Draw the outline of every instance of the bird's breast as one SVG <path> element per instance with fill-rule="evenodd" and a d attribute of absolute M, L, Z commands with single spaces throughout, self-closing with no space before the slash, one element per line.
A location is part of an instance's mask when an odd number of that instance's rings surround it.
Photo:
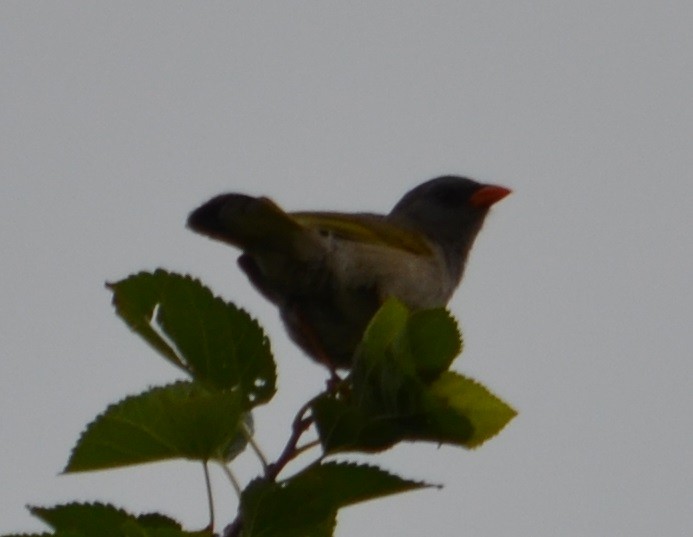
<path fill-rule="evenodd" d="M 324 236 L 326 259 L 330 271 L 338 282 L 348 288 L 375 287 L 381 300 L 394 296 L 412 308 L 418 309 L 440 307 L 446 305 L 452 294 L 456 285 L 449 274 L 444 258 L 437 248 L 433 248 L 434 255 L 422 255 L 381 244 L 356 242 L 333 236 Z"/>

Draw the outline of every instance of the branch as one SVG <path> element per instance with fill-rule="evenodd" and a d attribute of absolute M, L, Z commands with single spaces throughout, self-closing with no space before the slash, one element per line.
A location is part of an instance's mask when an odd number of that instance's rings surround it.
<path fill-rule="evenodd" d="M 305 416 L 312 405 L 322 394 L 319 394 L 308 401 L 300 408 L 293 419 L 291 435 L 276 461 L 267 465 L 265 471 L 265 478 L 269 481 L 275 481 L 279 474 L 289 462 L 311 447 L 318 444 L 311 442 L 299 448 L 298 443 L 303 433 L 315 422 L 312 416 Z M 239 537 L 242 530 L 242 517 L 240 511 L 235 520 L 224 529 L 221 537 Z"/>
<path fill-rule="evenodd" d="M 316 396 L 303 405 L 297 413 L 292 423 L 292 433 L 278 459 L 273 463 L 269 464 L 265 473 L 265 477 L 271 481 L 275 481 L 278 475 L 289 462 L 299 455 L 301 451 L 297 449 L 298 442 L 303 433 L 313 424 L 314 420 L 312 416 L 304 417 L 318 396 Z"/>

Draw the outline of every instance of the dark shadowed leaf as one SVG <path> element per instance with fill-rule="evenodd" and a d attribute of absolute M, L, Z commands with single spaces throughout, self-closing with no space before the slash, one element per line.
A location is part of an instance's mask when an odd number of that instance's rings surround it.
<path fill-rule="evenodd" d="M 196 460 L 223 459 L 226 452 L 240 433 L 239 428 L 242 416 L 240 395 L 232 391 L 209 391 L 194 383 L 181 382 L 165 387 L 151 389 L 141 394 L 129 397 L 111 406 L 88 425 L 74 448 L 65 471 L 72 472 L 103 469 L 175 458 L 183 458 Z"/>
<path fill-rule="evenodd" d="M 316 400 L 312 406 L 312 413 L 315 419 L 320 440 L 324 450 L 329 453 L 344 451 L 378 452 L 390 447 L 402 439 L 401 428 L 397 426 L 396 420 L 384 418 L 378 419 L 371 415 L 367 414 L 364 409 L 326 394 Z"/>
<path fill-rule="evenodd" d="M 424 487 L 429 485 L 406 480 L 375 467 L 344 463 L 331 462 L 320 465 L 314 465 L 286 480 L 276 483 L 258 479 L 251 483 L 242 494 L 241 508 L 244 524 L 243 537 L 327 537 L 332 536 L 337 513 L 340 508 L 359 502 Z"/>
<path fill-rule="evenodd" d="M 331 453 L 350 451 L 375 452 L 385 450 L 402 441 L 430 441 L 438 444 L 445 443 L 469 447 L 469 442 L 474 436 L 474 429 L 468 417 L 462 412 L 455 409 L 444 400 L 435 396 L 424 385 L 409 387 L 410 399 L 419 398 L 418 407 L 408 404 L 400 408 L 390 407 L 386 410 L 383 406 L 378 404 L 364 405 L 350 401 L 342 401 L 330 396 L 325 396 L 317 400 L 312 407 L 321 443 L 326 452 Z"/>
<path fill-rule="evenodd" d="M 62 530 L 51 533 L 44 532 L 42 533 L 32 533 L 10 534 L 4 534 L 0 537 L 90 537 L 86 536 L 82 533 L 71 530 Z"/>
<path fill-rule="evenodd" d="M 56 531 L 53 535 L 72 535 L 84 537 L 125 537 L 131 535 L 135 535 L 167 537 L 203 537 L 212 535 L 212 531 L 192 532 L 183 531 L 179 523 L 168 517 L 157 513 L 153 513 L 137 516 L 110 505 L 98 503 L 71 503 L 52 507 L 30 507 L 30 511 Z"/>
<path fill-rule="evenodd" d="M 134 330 L 170 361 L 187 372 L 197 381 L 222 389 L 241 388 L 251 405 L 268 401 L 276 390 L 276 371 L 268 340 L 258 323 L 243 310 L 215 296 L 196 279 L 167 272 L 160 269 L 152 273 L 142 272 L 115 283 L 106 284 L 113 292 L 113 301 L 118 315 Z"/>

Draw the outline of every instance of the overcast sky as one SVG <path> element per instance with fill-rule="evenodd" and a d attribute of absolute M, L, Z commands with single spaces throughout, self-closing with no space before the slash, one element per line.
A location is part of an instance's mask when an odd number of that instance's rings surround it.
<path fill-rule="evenodd" d="M 185 230 L 186 213 L 211 196 L 226 190 L 268 195 L 287 209 L 386 211 L 416 183 L 447 172 L 509 186 L 515 193 L 495 206 L 476 244 L 462 285 L 449 305 L 463 328 L 467 347 L 454 368 L 481 381 L 519 410 L 519 416 L 498 436 L 475 452 L 428 445 L 407 445 L 376 458 L 384 467 L 408 477 L 446 484 L 444 489 L 409 493 L 341 511 L 336 535 L 532 536 L 681 536 L 693 533 L 692 403 L 693 271 L 693 5 L 688 1 L 484 1 L 430 2 L 49 2 L 7 1 L 0 3 L 0 476 L 0 533 L 45 529 L 23 507 L 79 500 L 106 500 L 136 512 L 160 509 L 194 529 L 208 522 L 202 474 L 198 465 L 179 461 L 83 475 L 58 476 L 82 428 L 114 400 L 181 377 L 115 317 L 104 282 L 158 266 L 198 276 L 216 292 L 251 311 L 269 331 L 279 365 L 280 390 L 274 401 L 256 414 L 258 442 L 275 457 L 296 409 L 323 386 L 324 373 L 288 342 L 274 309 L 253 290 L 235 265 L 236 251 Z M 232 519 L 236 500 L 221 475 L 214 474 L 221 521 Z M 260 471 L 256 460 L 247 456 L 235 466 L 244 481 Z"/>

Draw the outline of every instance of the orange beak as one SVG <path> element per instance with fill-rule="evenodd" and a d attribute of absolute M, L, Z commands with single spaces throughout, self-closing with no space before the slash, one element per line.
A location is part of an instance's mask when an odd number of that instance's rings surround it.
<path fill-rule="evenodd" d="M 513 191 L 502 186 L 490 185 L 484 185 L 472 195 L 469 201 L 472 206 L 479 208 L 488 208 L 508 195 Z"/>

